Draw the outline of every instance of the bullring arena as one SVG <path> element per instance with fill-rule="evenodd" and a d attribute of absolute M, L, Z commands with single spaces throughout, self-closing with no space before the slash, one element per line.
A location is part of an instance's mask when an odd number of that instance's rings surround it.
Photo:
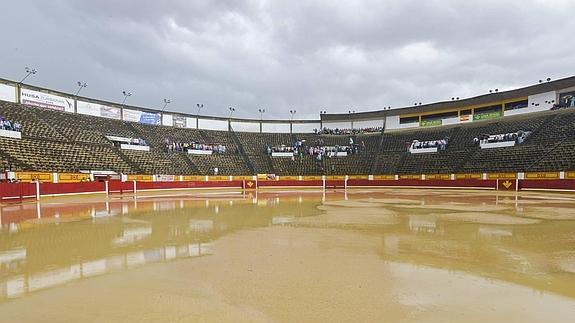
<path fill-rule="evenodd" d="M 264 120 L 199 115 L 170 112 L 103 101 L 1 79 L 0 84 L 0 114 L 4 124 L 0 132 L 0 154 L 3 170 L 0 186 L 0 315 L 2 321 L 300 321 L 382 321 L 562 321 L 575 315 L 575 122 L 575 76 L 470 98 L 409 107 L 345 114 L 321 114 L 314 120 Z"/>

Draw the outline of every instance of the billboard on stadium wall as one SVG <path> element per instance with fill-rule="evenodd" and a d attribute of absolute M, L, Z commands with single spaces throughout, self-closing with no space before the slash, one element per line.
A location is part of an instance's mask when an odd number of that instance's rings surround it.
<path fill-rule="evenodd" d="M 421 127 L 434 126 L 441 126 L 442 124 L 442 119 L 432 119 L 430 120 L 422 120 L 420 121 L 420 125 Z"/>
<path fill-rule="evenodd" d="M 294 133 L 313 133 L 315 129 L 316 130 L 317 130 L 321 128 L 321 124 L 319 123 L 293 123 L 293 124 L 292 128 Z"/>
<path fill-rule="evenodd" d="M 175 115 L 174 117 L 173 115 L 173 126 L 175 127 L 182 128 L 186 128 L 187 126 L 186 117 L 184 116 Z"/>
<path fill-rule="evenodd" d="M 99 117 L 101 117 L 119 120 L 121 119 L 121 108 L 107 106 L 96 103 L 81 101 L 77 101 L 77 113 L 82 114 Z"/>
<path fill-rule="evenodd" d="M 491 112 L 475 114 L 473 115 L 473 119 L 474 121 L 485 120 L 494 119 L 502 117 L 502 112 L 500 111 L 493 111 Z"/>
<path fill-rule="evenodd" d="M 187 117 L 186 118 L 186 127 L 189 128 L 196 128 L 197 124 L 197 118 Z"/>
<path fill-rule="evenodd" d="M 228 121 L 224 120 L 201 119 L 199 119 L 199 120 L 199 128 L 201 129 L 214 130 L 220 130 L 227 131 L 228 129 Z"/>
<path fill-rule="evenodd" d="M 16 88 L 13 86 L 5 84 L 0 84 L 0 101 L 16 102 Z"/>
<path fill-rule="evenodd" d="M 163 114 L 163 116 L 162 125 L 167 126 L 172 126 L 173 124 L 173 115 L 169 114 Z"/>
<path fill-rule="evenodd" d="M 244 122 L 235 121 L 231 122 L 232 129 L 235 131 L 246 132 L 259 132 L 260 128 L 260 126 L 259 122 Z"/>
<path fill-rule="evenodd" d="M 126 121 L 142 123 L 142 124 L 159 125 L 161 124 L 161 117 L 160 113 L 154 113 L 128 109 L 123 109 L 123 120 Z"/>
<path fill-rule="evenodd" d="M 23 88 L 22 88 L 20 92 L 20 103 L 31 106 L 46 108 L 62 111 L 70 112 L 74 112 L 74 100 L 69 98 L 64 97 L 46 93 Z"/>

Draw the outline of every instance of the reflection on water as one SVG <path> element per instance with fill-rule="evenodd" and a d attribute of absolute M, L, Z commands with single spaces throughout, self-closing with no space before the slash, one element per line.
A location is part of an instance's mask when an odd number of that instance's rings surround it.
<path fill-rule="evenodd" d="M 148 264 L 172 261 L 178 259 L 198 257 L 212 254 L 212 240 L 241 228 L 260 227 L 283 223 L 296 216 L 312 215 L 318 213 L 314 209 L 317 199 L 304 201 L 296 196 L 282 197 L 286 207 L 280 207 L 280 197 L 275 194 L 257 198 L 253 196 L 208 194 L 203 196 L 173 198 L 168 196 L 116 199 L 94 203 L 52 203 L 48 202 L 6 205 L 0 208 L 0 218 L 2 225 L 0 236 L 0 300 L 23 296 L 29 293 L 81 279 L 129 269 Z"/>
<path fill-rule="evenodd" d="M 312 229 L 318 234 L 327 230 L 350 230 L 366 237 L 380 239 L 381 243 L 370 248 L 384 263 L 409 264 L 494 279 L 575 298 L 575 220 L 575 198 L 569 195 L 545 195 L 537 194 L 509 195 L 490 192 L 461 193 L 454 191 L 439 192 L 403 190 L 314 193 L 285 193 L 182 195 L 173 196 L 163 195 L 134 198 L 113 198 L 106 201 L 78 203 L 43 202 L 1 206 L 0 217 L 2 228 L 0 234 L 0 302 L 75 281 L 152 264 L 219 254 L 214 244 L 220 238 L 235 232 L 257 228 L 281 227 L 294 232 Z M 296 242 L 274 237 L 270 243 L 291 246 Z M 321 242 L 327 249 L 330 240 Z"/>

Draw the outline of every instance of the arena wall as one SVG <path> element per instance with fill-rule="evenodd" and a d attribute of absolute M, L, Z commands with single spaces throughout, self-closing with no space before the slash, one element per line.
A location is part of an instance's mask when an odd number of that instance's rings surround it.
<path fill-rule="evenodd" d="M 295 189 L 302 188 L 337 189 L 358 188 L 410 188 L 463 189 L 482 189 L 506 191 L 540 190 L 566 192 L 575 192 L 575 179 L 564 178 L 560 179 L 519 179 L 515 178 L 479 179 L 475 178 L 457 179 L 426 179 L 422 175 L 420 179 L 412 178 L 374 179 L 372 175 L 367 179 L 349 179 L 348 175 L 341 179 L 334 178 L 330 179 L 323 176 L 318 178 L 308 178 L 268 180 L 259 180 L 255 178 L 243 180 L 231 179 L 227 180 L 219 179 L 209 179 L 197 181 L 176 181 L 164 182 L 142 181 L 118 181 L 63 183 L 38 182 L 32 183 L 23 182 L 15 183 L 0 183 L 0 201 L 10 201 L 26 199 L 36 199 L 41 197 L 65 195 L 86 194 L 104 194 L 129 193 L 158 190 L 213 189 L 233 190 L 242 189 L 247 190 L 289 188 Z"/>

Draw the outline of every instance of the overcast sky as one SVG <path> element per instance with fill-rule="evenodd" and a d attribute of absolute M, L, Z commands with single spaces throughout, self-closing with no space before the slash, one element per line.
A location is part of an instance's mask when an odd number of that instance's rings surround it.
<path fill-rule="evenodd" d="M 0 2 L 0 77 L 17 80 L 23 77 L 25 65 L 40 71 L 28 83 L 74 93 L 78 79 L 89 83 L 83 95 L 117 102 L 122 100 L 122 89 L 134 93 L 127 103 L 161 109 L 165 97 L 173 100 L 168 110 L 195 113 L 195 103 L 204 103 L 206 115 L 227 115 L 229 105 L 237 108 L 234 116 L 259 118 L 258 108 L 266 108 L 265 118 L 289 118 L 289 109 L 297 109 L 296 118 L 317 118 L 320 110 L 338 112 L 375 110 L 387 106 L 397 107 L 482 94 L 495 87 L 503 90 L 531 84 L 548 76 L 554 79 L 575 74 L 575 0 L 569 0 L 284 0 L 228 0 L 218 1 L 196 0 L 17 0 Z"/>

